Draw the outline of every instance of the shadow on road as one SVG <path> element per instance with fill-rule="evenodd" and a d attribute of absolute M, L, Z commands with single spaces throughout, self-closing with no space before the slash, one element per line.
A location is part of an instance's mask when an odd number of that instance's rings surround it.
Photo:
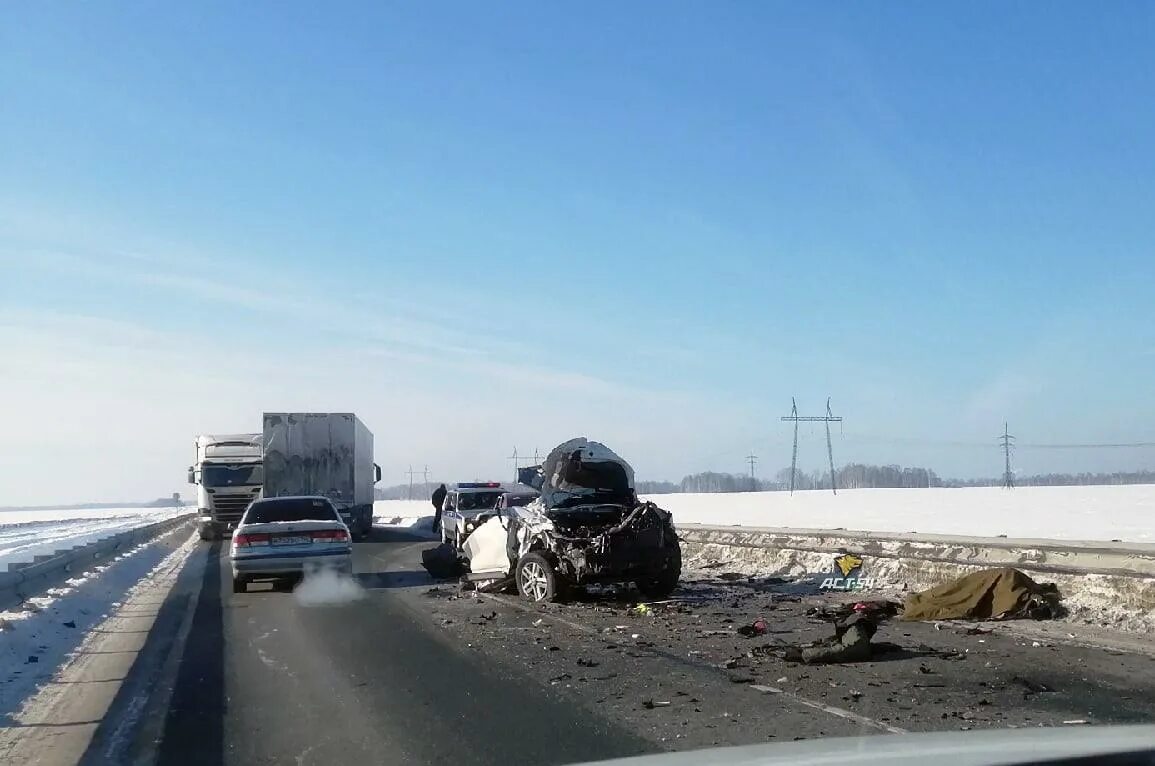
<path fill-rule="evenodd" d="M 165 724 L 156 762 L 162 766 L 173 764 L 215 764 L 223 761 L 225 701 L 224 672 L 224 638 L 221 567 L 221 542 L 214 542 L 207 558 L 200 595 L 184 654 L 180 661 L 177 678 Z"/>
<path fill-rule="evenodd" d="M 429 586 L 435 584 L 425 570 L 408 570 L 402 571 L 364 573 L 355 574 L 354 577 L 361 586 L 367 589 L 389 589 L 408 588 Z"/>
<path fill-rule="evenodd" d="M 421 542 L 428 542 L 432 543 L 439 542 L 428 529 L 411 529 L 403 527 L 390 527 L 374 526 L 367 537 L 360 541 L 359 544 Z"/>

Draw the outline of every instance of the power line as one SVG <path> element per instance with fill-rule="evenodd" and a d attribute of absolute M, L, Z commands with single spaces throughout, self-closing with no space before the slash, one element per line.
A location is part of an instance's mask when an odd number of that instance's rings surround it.
<path fill-rule="evenodd" d="M 1005 454 L 1004 488 L 1013 488 L 1014 484 L 1013 475 L 1011 471 L 1010 454 L 1015 437 L 1009 434 L 1009 428 L 1006 422 L 1004 424 L 1004 434 L 998 437 Z"/>
<path fill-rule="evenodd" d="M 795 485 L 798 447 L 798 422 L 825 422 L 832 491 L 836 496 L 836 476 L 834 467 L 830 429 L 830 422 L 842 423 L 843 419 L 841 416 L 833 416 L 829 396 L 827 402 L 827 412 L 825 416 L 799 416 L 794 398 L 792 396 L 792 410 L 790 415 L 781 417 L 781 421 L 794 422 L 794 432 L 791 469 L 790 492 L 793 493 Z"/>
<path fill-rule="evenodd" d="M 413 498 L 413 480 L 415 473 L 411 464 L 406 472 L 409 478 L 409 483 L 408 490 L 407 499 L 412 500 Z"/>
<path fill-rule="evenodd" d="M 1016 445 L 1018 449 L 1089 449 L 1112 448 L 1144 448 L 1155 447 L 1155 442 L 1135 442 L 1133 443 L 1105 443 L 1063 444 L 1022 444 Z"/>
<path fill-rule="evenodd" d="M 520 462 L 522 458 L 519 457 L 518 450 L 515 445 L 512 454 L 505 459 L 513 461 L 514 465 L 514 482 L 518 480 L 520 473 Z"/>

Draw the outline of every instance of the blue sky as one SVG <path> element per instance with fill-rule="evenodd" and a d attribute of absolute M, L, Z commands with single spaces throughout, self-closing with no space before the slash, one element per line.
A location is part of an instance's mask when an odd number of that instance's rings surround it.
<path fill-rule="evenodd" d="M 633 461 L 642 477 L 675 478 L 697 469 L 741 471 L 752 448 L 768 473 L 789 462 L 789 433 L 778 420 L 796 395 L 803 410 L 821 410 L 827 395 L 847 421 L 836 459 L 928 465 L 949 476 L 998 474 L 998 453 L 937 442 L 990 443 L 1006 418 L 1024 442 L 1155 441 L 1155 327 L 1150 297 L 1155 279 L 1155 9 L 1136 1 L 1099 9 L 1073 3 L 979 4 L 956 10 L 895 5 L 839 9 L 788 3 L 483 4 L 138 3 L 6 5 L 0 15 L 0 387 L 24 444 L 0 447 L 0 504 L 43 497 L 27 477 L 54 481 L 60 501 L 169 492 L 182 477 L 194 433 L 254 429 L 261 409 L 354 409 L 373 427 L 388 482 L 414 462 L 451 479 L 504 472 L 511 448 L 544 450 L 578 433 L 605 440 Z M 1021 451 L 1023 471 L 1150 468 L 1155 450 Z M 818 432 L 804 434 L 803 464 L 821 465 Z M 51 465 L 64 458 L 76 466 L 63 479 Z"/>

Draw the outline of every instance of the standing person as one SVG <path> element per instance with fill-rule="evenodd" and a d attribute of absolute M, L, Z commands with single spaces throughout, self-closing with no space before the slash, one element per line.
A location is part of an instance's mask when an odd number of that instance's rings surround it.
<path fill-rule="evenodd" d="M 442 509 L 442 505 L 447 494 L 446 486 L 443 482 L 432 494 L 431 501 L 435 508 L 435 514 L 433 526 L 433 531 L 437 532 L 440 528 Z"/>

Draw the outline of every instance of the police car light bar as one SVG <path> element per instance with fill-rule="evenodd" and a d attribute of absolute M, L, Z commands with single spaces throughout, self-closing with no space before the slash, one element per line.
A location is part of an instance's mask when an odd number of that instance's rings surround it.
<path fill-rule="evenodd" d="M 471 483 L 458 483 L 457 486 L 460 489 L 487 488 L 497 488 L 502 485 L 498 482 L 475 482 Z"/>

